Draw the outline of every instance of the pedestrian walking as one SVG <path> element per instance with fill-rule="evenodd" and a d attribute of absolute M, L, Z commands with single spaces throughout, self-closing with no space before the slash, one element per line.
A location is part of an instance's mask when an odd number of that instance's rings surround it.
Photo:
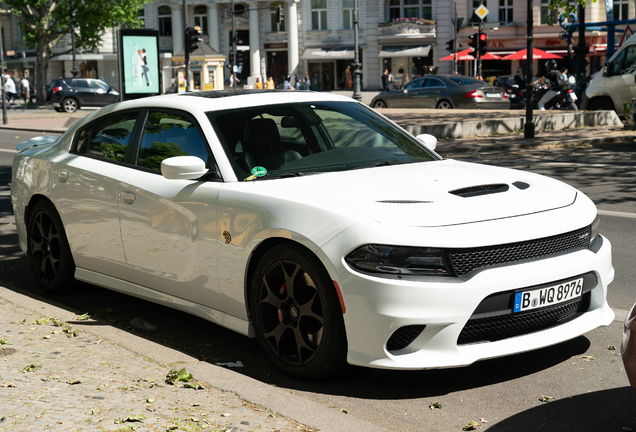
<path fill-rule="evenodd" d="M 384 71 L 383 75 L 381 76 L 382 86 L 383 91 L 391 91 L 393 90 L 391 82 L 392 80 L 392 75 L 390 75 L 388 69 L 385 68 Z"/>
<path fill-rule="evenodd" d="M 272 77 L 270 75 L 267 80 L 265 84 L 267 90 L 268 89 L 275 89 L 275 84 Z"/>
<path fill-rule="evenodd" d="M 30 99 L 30 84 L 28 80 L 24 75 L 22 79 L 20 82 L 21 91 L 24 95 L 27 102 L 27 104 Z"/>

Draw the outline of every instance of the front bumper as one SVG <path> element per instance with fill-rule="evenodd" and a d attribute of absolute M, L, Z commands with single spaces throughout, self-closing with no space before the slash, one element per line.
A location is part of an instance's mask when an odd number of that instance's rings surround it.
<path fill-rule="evenodd" d="M 520 263 L 479 270 L 460 278 L 427 278 L 420 281 L 410 281 L 364 275 L 351 269 L 343 262 L 338 270 L 347 273 L 346 279 L 340 282 L 346 306 L 345 320 L 349 347 L 348 360 L 350 364 L 389 369 L 422 369 L 466 366 L 480 360 L 520 353 L 556 344 L 579 336 L 599 326 L 611 323 L 615 315 L 606 302 L 607 287 L 614 277 L 614 270 L 611 263 L 611 244 L 602 236 L 596 250 L 587 249 Z M 459 344 L 458 340 L 466 324 L 483 300 L 494 294 L 514 291 L 530 287 L 543 286 L 559 281 L 571 279 L 584 274 L 593 274 L 594 286 L 590 286 L 583 312 L 571 319 L 550 327 L 494 341 Z M 387 346 L 395 332 L 406 328 L 407 332 L 414 331 L 416 337 L 405 347 L 394 350 Z"/>

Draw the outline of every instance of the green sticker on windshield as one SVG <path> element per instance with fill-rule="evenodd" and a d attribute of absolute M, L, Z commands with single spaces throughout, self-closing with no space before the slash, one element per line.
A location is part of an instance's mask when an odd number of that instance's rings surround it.
<path fill-rule="evenodd" d="M 264 167 L 256 166 L 251 171 L 252 174 L 257 177 L 262 177 L 266 175 L 267 174 L 267 170 Z"/>

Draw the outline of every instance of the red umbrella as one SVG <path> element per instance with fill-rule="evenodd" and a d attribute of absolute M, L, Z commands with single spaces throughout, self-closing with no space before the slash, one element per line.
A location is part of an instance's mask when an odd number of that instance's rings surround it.
<path fill-rule="evenodd" d="M 559 59 L 563 57 L 555 54 L 548 53 L 545 51 L 535 48 L 533 48 L 533 59 Z M 517 52 L 506 56 L 501 59 L 503 60 L 527 60 L 527 49 L 522 50 Z"/>
<path fill-rule="evenodd" d="M 484 55 L 481 56 L 481 59 L 484 60 L 498 60 L 502 59 L 502 57 L 488 52 Z"/>
<path fill-rule="evenodd" d="M 474 57 L 470 54 L 473 50 L 470 48 L 461 51 L 457 53 L 457 57 L 459 61 L 472 60 L 474 60 Z M 455 55 L 453 54 L 449 54 L 451 55 L 439 59 L 439 61 L 452 61 Z"/>

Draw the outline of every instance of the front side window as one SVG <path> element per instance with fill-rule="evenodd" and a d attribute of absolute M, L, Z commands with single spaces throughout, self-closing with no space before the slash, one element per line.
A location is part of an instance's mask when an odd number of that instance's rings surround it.
<path fill-rule="evenodd" d="M 207 7 L 203 5 L 198 5 L 194 7 L 194 25 L 200 27 L 201 31 L 203 35 L 208 35 L 208 26 Z"/>
<path fill-rule="evenodd" d="M 126 154 L 138 115 L 137 112 L 128 113 L 111 116 L 107 118 L 99 120 L 92 125 L 83 129 L 79 132 L 77 141 L 73 151 L 76 153 L 83 154 L 106 159 L 117 162 L 124 162 Z"/>
<path fill-rule="evenodd" d="M 396 128 L 372 111 L 352 102 L 322 102 L 285 104 L 207 113 L 212 125 L 239 180 L 253 179 L 249 174 L 257 172 L 263 174 L 262 178 L 268 178 L 342 171 L 385 165 L 411 163 L 436 160 L 435 156 L 411 136 Z"/>
<path fill-rule="evenodd" d="M 499 21 L 503 23 L 513 23 L 513 0 L 499 0 Z"/>
<path fill-rule="evenodd" d="M 159 6 L 158 11 L 159 36 L 172 36 L 171 10 L 169 6 Z"/>
<path fill-rule="evenodd" d="M 312 26 L 312 30 L 327 30 L 327 0 L 311 0 L 311 4 Z"/>
<path fill-rule="evenodd" d="M 162 112 L 154 111 L 149 114 L 145 124 L 138 156 L 137 165 L 144 168 L 160 171 L 162 160 L 177 156 L 196 156 L 206 162 L 206 166 L 210 168 L 211 159 L 208 154 L 205 144 L 192 120 L 180 114 L 169 112 Z"/>
<path fill-rule="evenodd" d="M 271 4 L 270 16 L 271 18 L 271 32 L 285 32 L 285 4 L 282 2 L 276 2 Z"/>
<path fill-rule="evenodd" d="M 636 46 L 630 46 L 626 49 L 622 50 L 614 59 L 611 64 L 612 71 L 612 75 L 616 76 L 619 75 L 624 75 L 633 73 L 636 68 Z"/>

